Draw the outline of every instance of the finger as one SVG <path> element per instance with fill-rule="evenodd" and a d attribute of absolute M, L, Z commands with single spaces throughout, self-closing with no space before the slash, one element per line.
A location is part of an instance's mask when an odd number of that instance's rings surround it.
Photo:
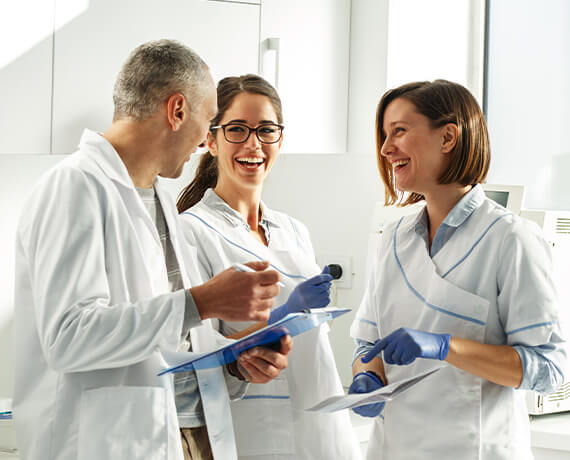
<path fill-rule="evenodd" d="M 248 375 L 248 381 L 252 383 L 268 383 L 271 379 L 261 372 L 247 360 L 240 361 L 240 368 L 243 368 L 245 373 Z"/>
<path fill-rule="evenodd" d="M 254 261 L 243 264 L 257 271 L 263 271 L 267 269 L 269 267 L 270 263 L 267 261 Z"/>
<path fill-rule="evenodd" d="M 280 281 L 281 277 L 279 273 L 275 270 L 266 270 L 264 271 L 259 271 L 255 273 L 257 282 L 262 285 L 266 285 L 275 284 Z"/>
<path fill-rule="evenodd" d="M 279 294 L 280 290 L 279 286 L 276 284 L 272 284 L 270 285 L 265 285 L 259 286 L 259 285 L 255 287 L 253 296 L 259 299 L 269 299 L 273 298 Z"/>
<path fill-rule="evenodd" d="M 387 342 L 385 338 L 384 339 L 377 341 L 373 347 L 361 360 L 364 364 L 369 362 L 375 357 L 380 354 L 381 351 L 387 346 Z"/>
<path fill-rule="evenodd" d="M 330 274 L 330 267 L 327 265 L 325 265 L 322 271 L 322 274 Z"/>
<path fill-rule="evenodd" d="M 291 336 L 287 334 L 281 337 L 281 347 L 279 352 L 284 355 L 288 355 L 292 349 L 293 345 L 293 340 Z"/>

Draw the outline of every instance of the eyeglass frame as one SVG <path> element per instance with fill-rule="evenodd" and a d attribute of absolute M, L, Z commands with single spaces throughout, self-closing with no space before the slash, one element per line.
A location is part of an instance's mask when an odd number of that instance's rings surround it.
<path fill-rule="evenodd" d="M 269 145 L 277 143 L 281 140 L 283 135 L 284 125 L 277 123 L 263 123 L 259 125 L 255 128 L 251 128 L 251 127 L 244 123 L 234 122 L 230 122 L 223 125 L 219 125 L 211 127 L 210 130 L 211 131 L 218 129 L 222 129 L 225 140 L 229 143 L 235 144 L 239 144 L 247 142 L 250 137 L 252 132 L 254 131 L 256 136 L 260 143 Z M 229 126 L 242 126 L 249 130 L 246 138 L 242 141 L 238 142 L 228 140 L 225 130 Z M 267 126 L 276 126 L 280 128 L 280 135 L 278 139 L 272 142 L 266 142 L 261 139 L 259 135 L 259 129 Z"/>

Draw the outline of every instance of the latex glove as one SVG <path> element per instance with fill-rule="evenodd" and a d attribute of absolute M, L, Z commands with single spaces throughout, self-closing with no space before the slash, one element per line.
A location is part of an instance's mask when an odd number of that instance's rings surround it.
<path fill-rule="evenodd" d="M 383 385 L 382 381 L 376 375 L 371 372 L 360 372 L 355 375 L 348 391 L 349 394 L 358 393 L 368 393 L 382 387 Z M 385 405 L 385 401 L 377 403 L 369 404 L 352 408 L 353 411 L 358 414 L 365 417 L 376 417 L 381 413 Z"/>
<path fill-rule="evenodd" d="M 322 308 L 327 306 L 330 302 L 330 289 L 333 278 L 330 274 L 328 266 L 325 266 L 321 274 L 315 276 L 297 285 L 285 303 L 271 311 L 270 317 L 267 324 L 271 324 L 281 319 L 290 313 L 298 312 L 312 308 Z"/>
<path fill-rule="evenodd" d="M 376 341 L 373 347 L 362 359 L 363 364 L 369 362 L 383 350 L 384 352 L 384 362 L 391 364 L 405 365 L 411 363 L 417 358 L 424 358 L 444 360 L 448 354 L 451 335 L 447 334 L 439 334 L 406 328 L 400 328 L 382 339 Z"/>

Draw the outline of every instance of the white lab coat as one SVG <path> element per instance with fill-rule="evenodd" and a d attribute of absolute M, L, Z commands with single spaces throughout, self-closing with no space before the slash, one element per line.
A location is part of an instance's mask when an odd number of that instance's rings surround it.
<path fill-rule="evenodd" d="M 344 394 L 328 338 L 329 325 L 324 325 L 311 331 L 295 337 L 288 368 L 276 379 L 264 385 L 251 385 L 243 400 L 231 402 L 239 458 L 315 460 L 355 460 L 361 458 L 359 446 L 346 411 L 331 414 L 307 413 L 303 410 L 332 395 Z M 182 214 L 182 227 L 190 245 L 196 247 L 198 261 L 203 277 L 210 278 L 235 263 L 243 263 L 255 260 L 269 260 L 281 273 L 284 286 L 275 300 L 275 306 L 283 304 L 293 289 L 302 279 L 319 273 L 308 231 L 302 223 L 282 213 L 270 210 L 262 204 L 263 217 L 269 222 L 270 239 L 268 248 L 250 235 L 241 216 L 224 202 L 210 188 L 201 202 Z M 243 330 L 249 323 L 224 323 L 232 331 Z"/>
<path fill-rule="evenodd" d="M 182 454 L 171 376 L 156 376 L 165 365 L 160 350 L 176 350 L 180 340 L 185 308 L 185 291 L 170 292 L 162 247 L 156 229 L 137 192 L 120 157 L 101 135 L 85 130 L 78 150 L 44 176 L 27 201 L 17 233 L 14 331 L 15 347 L 15 386 L 13 412 L 22 460 L 137 460 L 182 460 Z M 159 177 L 155 187 L 162 206 L 185 286 L 190 287 L 189 273 L 196 273 L 182 243 L 175 205 L 164 190 Z"/>
<path fill-rule="evenodd" d="M 385 229 L 368 287 L 351 329 L 351 336 L 372 342 L 403 326 L 438 333 L 445 333 L 482 343 L 501 345 L 525 344 L 531 346 L 548 343 L 552 333 L 561 334 L 558 322 L 558 309 L 550 273 L 551 262 L 548 246 L 537 228 L 523 221 L 488 199 L 484 200 L 432 259 L 429 254 L 424 240 L 414 229 L 424 210 L 390 225 Z M 447 364 L 443 369 L 385 406 L 383 419 L 377 418 L 369 444 L 368 459 L 413 460 L 420 458 L 501 460 L 514 459 L 520 460 L 532 459 L 527 412 L 522 392 L 492 383 Z M 388 382 L 396 381 L 437 364 L 432 359 L 418 359 L 409 366 L 385 365 Z"/>

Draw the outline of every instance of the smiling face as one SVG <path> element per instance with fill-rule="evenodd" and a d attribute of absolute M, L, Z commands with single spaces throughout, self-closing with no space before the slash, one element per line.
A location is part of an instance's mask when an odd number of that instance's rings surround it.
<path fill-rule="evenodd" d="M 413 103 L 404 98 L 397 98 L 388 104 L 384 113 L 382 130 L 385 138 L 381 148 L 380 153 L 391 166 L 396 187 L 399 191 L 414 192 L 425 195 L 440 185 L 438 180 L 449 164 L 449 149 L 446 148 L 445 127 L 432 129 L 430 121 L 427 117 L 417 112 Z"/>
<path fill-rule="evenodd" d="M 208 133 L 208 146 L 212 155 L 218 158 L 218 179 L 216 190 L 223 190 L 226 194 L 246 188 L 260 188 L 272 167 L 279 152 L 282 142 L 282 137 L 277 143 L 269 144 L 262 144 L 253 131 L 245 143 L 231 143 L 226 140 L 222 128 L 217 128 L 214 133 Z M 243 92 L 235 97 L 233 101 L 220 120 L 219 125 L 237 123 L 253 128 L 269 123 L 278 124 L 278 118 L 275 110 L 269 98 L 263 95 Z M 239 126 L 233 127 L 229 126 L 225 129 L 230 136 L 232 130 L 242 130 Z"/>

